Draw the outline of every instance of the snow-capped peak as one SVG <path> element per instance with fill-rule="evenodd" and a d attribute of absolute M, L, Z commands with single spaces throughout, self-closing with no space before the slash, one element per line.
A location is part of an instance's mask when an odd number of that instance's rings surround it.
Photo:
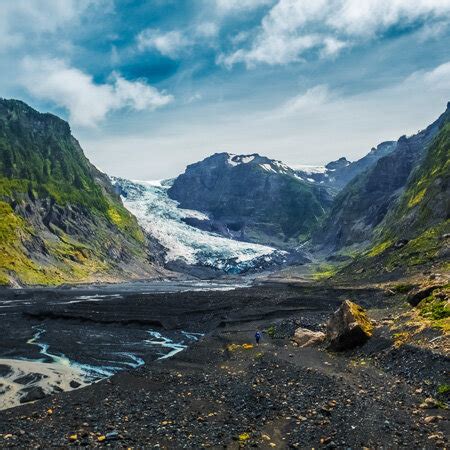
<path fill-rule="evenodd" d="M 228 164 L 235 166 L 242 164 L 247 164 L 253 161 L 254 160 L 256 155 L 242 155 L 228 154 Z"/>

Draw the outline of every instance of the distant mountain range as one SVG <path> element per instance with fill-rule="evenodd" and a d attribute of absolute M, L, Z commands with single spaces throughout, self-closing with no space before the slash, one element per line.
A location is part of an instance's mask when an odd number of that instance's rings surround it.
<path fill-rule="evenodd" d="M 0 284 L 58 284 L 69 282 L 157 277 L 167 275 L 167 269 L 195 274 L 239 273 L 266 269 L 275 265 L 306 261 L 305 251 L 314 258 L 347 260 L 346 273 L 378 275 L 445 265 L 449 255 L 450 106 L 436 121 L 415 135 L 381 143 L 360 160 L 353 162 L 341 158 L 322 167 L 290 166 L 257 154 L 241 155 L 218 153 L 187 167 L 185 172 L 169 183 L 158 184 L 110 178 L 99 171 L 88 161 L 66 122 L 51 114 L 41 114 L 18 100 L 0 100 Z"/>
<path fill-rule="evenodd" d="M 372 166 L 380 159 L 390 154 L 395 150 L 397 143 L 393 141 L 386 141 L 371 149 L 369 153 L 357 161 L 351 162 L 344 157 L 329 163 L 325 166 L 295 166 L 294 168 L 298 176 L 307 181 L 318 183 L 338 191 L 344 188 L 352 179 Z"/>

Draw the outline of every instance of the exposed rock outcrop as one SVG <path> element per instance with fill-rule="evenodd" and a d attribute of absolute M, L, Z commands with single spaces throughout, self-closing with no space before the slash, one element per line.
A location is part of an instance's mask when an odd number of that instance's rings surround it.
<path fill-rule="evenodd" d="M 333 206 L 323 224 L 314 237 L 315 244 L 329 250 L 336 250 L 349 245 L 369 243 L 373 238 L 376 227 L 381 224 L 387 213 L 394 208 L 399 197 L 407 185 L 411 175 L 423 160 L 432 142 L 445 125 L 450 115 L 450 105 L 446 111 L 434 122 L 425 129 L 410 137 L 402 136 L 395 145 L 395 149 L 380 159 L 366 171 L 355 177 L 335 199 Z M 445 216 L 445 209 L 449 206 L 444 194 L 440 194 L 442 199 L 436 206 L 440 216 Z M 445 192 L 445 183 L 443 179 L 435 188 L 436 192 Z M 424 192 L 420 191 L 417 197 L 411 199 L 410 205 L 414 207 L 414 203 L 419 201 Z"/>
<path fill-rule="evenodd" d="M 341 351 L 351 349 L 363 344 L 371 337 L 373 330 L 373 326 L 364 309 L 360 306 L 354 303 L 349 300 L 345 300 L 338 309 L 333 313 L 328 322 L 326 335 L 328 343 L 328 348 L 333 351 Z"/>
<path fill-rule="evenodd" d="M 295 330 L 294 336 L 290 339 L 300 347 L 307 347 L 317 345 L 323 342 L 326 337 L 325 333 L 318 331 L 314 331 L 304 328 L 299 328 Z"/>

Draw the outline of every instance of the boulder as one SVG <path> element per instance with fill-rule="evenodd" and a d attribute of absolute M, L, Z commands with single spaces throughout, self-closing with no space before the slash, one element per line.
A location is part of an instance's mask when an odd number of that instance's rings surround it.
<path fill-rule="evenodd" d="M 22 390 L 25 394 L 20 398 L 20 403 L 26 403 L 31 402 L 45 398 L 47 395 L 44 391 L 40 386 L 33 386 Z"/>
<path fill-rule="evenodd" d="M 410 292 L 407 298 L 408 303 L 412 306 L 415 307 L 425 298 L 431 295 L 432 292 L 437 289 L 443 287 L 442 285 L 427 285 L 429 286 L 415 288 L 415 289 Z"/>
<path fill-rule="evenodd" d="M 291 340 L 296 343 L 300 347 L 307 347 L 322 343 L 325 339 L 326 336 L 325 333 L 318 331 L 314 331 L 304 328 L 296 328 L 294 335 Z"/>
<path fill-rule="evenodd" d="M 327 324 L 327 328 L 326 337 L 328 341 L 328 349 L 335 351 L 340 351 L 350 349 L 363 344 L 371 337 L 373 330 L 373 326 L 364 309 L 360 306 L 354 303 L 349 300 L 345 300 L 337 310 L 331 316 Z"/>

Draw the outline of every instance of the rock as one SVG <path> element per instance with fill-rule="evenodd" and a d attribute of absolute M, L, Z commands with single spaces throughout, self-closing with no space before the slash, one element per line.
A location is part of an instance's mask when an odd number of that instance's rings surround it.
<path fill-rule="evenodd" d="M 424 422 L 428 424 L 430 423 L 434 423 L 442 419 L 442 416 L 427 416 L 424 420 Z"/>
<path fill-rule="evenodd" d="M 325 333 L 318 331 L 317 332 L 304 328 L 297 328 L 291 340 L 295 343 L 300 347 L 307 347 L 322 343 L 325 339 Z"/>
<path fill-rule="evenodd" d="M 106 436 L 106 440 L 117 440 L 119 439 L 119 435 L 117 431 L 112 431 L 114 432 L 107 433 Z"/>
<path fill-rule="evenodd" d="M 46 394 L 41 387 L 37 386 L 36 386 L 28 388 L 23 390 L 26 392 L 24 396 L 20 399 L 20 403 L 25 403 L 34 401 L 39 400 L 47 396 L 46 395 Z"/>
<path fill-rule="evenodd" d="M 338 309 L 331 316 L 327 324 L 327 330 L 326 337 L 329 343 L 328 348 L 334 351 L 340 351 L 350 349 L 363 344 L 371 337 L 373 330 L 373 326 L 364 309 L 358 305 L 349 300 L 345 300 Z"/>
<path fill-rule="evenodd" d="M 78 388 L 82 385 L 80 383 L 74 380 L 70 381 L 70 387 L 74 389 Z"/>
<path fill-rule="evenodd" d="M 416 288 L 410 292 L 407 298 L 408 303 L 412 306 L 415 307 L 425 298 L 429 296 L 434 290 L 443 287 L 440 285 L 430 285 L 432 286 L 420 287 Z"/>
<path fill-rule="evenodd" d="M 395 249 L 399 249 L 403 247 L 408 244 L 409 241 L 406 239 L 402 239 L 395 242 L 394 247 Z"/>
<path fill-rule="evenodd" d="M 431 409 L 436 408 L 439 406 L 439 402 L 431 397 L 428 397 L 421 403 L 419 407 L 422 409 Z"/>

